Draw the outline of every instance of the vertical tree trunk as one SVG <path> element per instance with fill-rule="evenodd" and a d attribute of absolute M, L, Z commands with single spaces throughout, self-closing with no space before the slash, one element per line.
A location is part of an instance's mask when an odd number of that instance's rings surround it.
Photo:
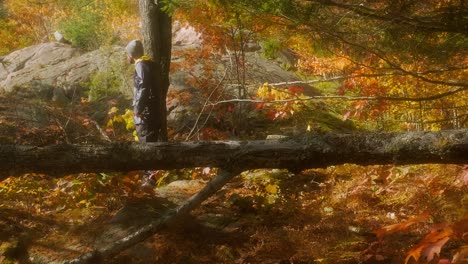
<path fill-rule="evenodd" d="M 167 13 L 162 11 L 163 1 L 159 0 L 139 0 L 139 7 L 142 25 L 141 33 L 145 49 L 145 53 L 155 62 L 156 67 L 154 75 L 155 80 L 158 87 L 160 101 L 158 100 L 159 104 L 158 109 L 161 126 L 159 141 L 167 141 L 167 117 L 166 98 L 169 85 L 169 72 L 171 59 L 172 39 L 172 17 Z"/>

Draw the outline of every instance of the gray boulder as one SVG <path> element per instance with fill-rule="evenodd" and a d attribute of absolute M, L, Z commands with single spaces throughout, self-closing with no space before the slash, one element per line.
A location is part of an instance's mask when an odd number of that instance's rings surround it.
<path fill-rule="evenodd" d="M 114 47 L 102 49 L 86 53 L 67 44 L 56 42 L 35 45 L 14 52 L 3 57 L 0 63 L 0 92 L 11 92 L 16 88 L 26 88 L 51 87 L 63 89 L 65 94 L 69 94 L 89 80 L 92 74 L 96 72 L 109 72 L 111 65 L 121 64 L 126 55 L 123 47 Z M 246 85 L 253 87 L 265 83 L 288 82 L 301 80 L 292 72 L 286 71 L 276 62 L 264 58 L 257 52 L 246 52 Z M 174 51 L 184 50 L 195 54 L 202 44 L 200 37 L 191 27 L 179 27 L 175 29 Z M 198 65 L 189 70 L 181 70 L 171 73 L 171 89 L 182 90 L 189 90 L 193 87 L 188 84 L 187 79 L 193 77 L 204 78 L 202 67 Z M 232 64 L 234 59 L 227 54 L 221 60 L 216 62 L 214 78 L 222 79 L 225 72 L 229 72 L 224 83 L 229 87 L 237 87 L 237 78 Z M 314 88 L 306 85 L 305 94 L 317 94 Z M 122 69 L 118 74 L 122 75 L 129 72 Z M 174 62 L 180 62 L 180 58 L 173 56 Z M 130 76 L 122 76 L 122 80 L 128 80 Z M 132 86 L 129 82 L 127 86 Z"/>
<path fill-rule="evenodd" d="M 124 64 L 125 52 L 123 47 L 109 47 L 89 52 L 84 52 L 67 44 L 56 42 L 39 44 L 16 51 L 2 58 L 0 62 L 0 93 L 8 93 L 13 91 L 17 88 L 30 89 L 51 95 L 46 98 L 59 102 L 66 103 L 72 96 L 82 94 L 82 90 L 95 73 L 101 73 L 106 76 L 111 74 L 119 78 L 121 93 L 130 97 L 132 88 L 129 66 Z M 257 51 L 246 52 L 245 71 L 244 79 L 249 94 L 253 94 L 259 86 L 265 83 L 292 82 L 301 80 L 295 74 L 282 68 L 277 61 L 268 60 Z M 197 100 L 191 100 L 189 107 L 174 97 L 169 103 L 169 107 L 172 111 L 168 119 L 178 119 L 194 107 L 199 107 L 207 100 L 199 95 L 200 90 L 191 86 L 190 78 L 206 78 L 202 62 L 189 69 L 180 69 L 171 73 L 171 90 L 188 92 Z M 184 57 L 175 55 L 181 53 L 196 54 L 203 44 L 202 38 L 193 28 L 177 24 L 174 26 L 173 63 L 180 63 L 184 61 Z M 235 97 L 239 86 L 237 73 L 232 54 L 228 53 L 214 63 L 214 72 L 210 78 L 222 82 L 223 87 L 219 87 L 226 93 Z M 303 85 L 305 95 L 317 95 L 318 91 L 308 85 Z"/>
<path fill-rule="evenodd" d="M 16 88 L 31 88 L 45 86 L 62 88 L 66 94 L 81 84 L 89 80 L 91 74 L 99 70 L 105 71 L 109 66 L 110 61 L 120 57 L 124 58 L 124 53 L 123 48 L 119 47 L 110 48 L 106 50 L 98 50 L 86 53 L 83 52 L 66 44 L 55 42 L 50 43 L 44 43 L 28 47 L 14 52 L 4 57 L 0 66 L 0 92 L 11 92 Z"/>

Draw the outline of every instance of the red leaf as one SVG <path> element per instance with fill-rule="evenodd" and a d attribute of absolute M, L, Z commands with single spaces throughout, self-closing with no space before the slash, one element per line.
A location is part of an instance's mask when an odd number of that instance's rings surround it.
<path fill-rule="evenodd" d="M 440 259 L 438 263 L 436 264 L 451 264 L 450 260 L 446 259 Z"/>
<path fill-rule="evenodd" d="M 291 94 L 303 93 L 304 89 L 302 87 L 294 86 L 288 86 L 288 90 L 289 90 Z"/>

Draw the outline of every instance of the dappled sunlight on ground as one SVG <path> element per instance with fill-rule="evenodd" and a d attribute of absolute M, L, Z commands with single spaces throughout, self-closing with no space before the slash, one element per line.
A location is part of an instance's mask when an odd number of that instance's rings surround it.
<path fill-rule="evenodd" d="M 321 169 L 308 170 L 298 174 L 283 170 L 256 170 L 242 173 L 188 216 L 141 243 L 123 252 L 114 259 L 112 263 L 403 263 L 408 252 L 439 224 L 445 224 L 466 231 L 467 195 L 466 168 L 452 165 L 392 166 L 366 166 L 343 165 Z M 178 173 L 188 178 L 161 185 L 154 193 L 140 190 L 138 186 L 140 174 L 134 173 L 102 176 L 91 174 L 53 180 L 44 176 L 32 175 L 9 179 L 0 183 L 0 198 L 1 254 L 10 259 L 30 257 L 34 264 L 73 258 L 91 249 L 105 245 L 160 216 L 202 188 L 212 175 L 193 174 L 186 171 L 172 171 L 171 180 Z M 441 258 L 450 259 L 466 241 L 466 237 L 455 235 L 456 231 L 440 251 Z M 25 190 L 23 196 L 16 193 L 19 189 Z"/>

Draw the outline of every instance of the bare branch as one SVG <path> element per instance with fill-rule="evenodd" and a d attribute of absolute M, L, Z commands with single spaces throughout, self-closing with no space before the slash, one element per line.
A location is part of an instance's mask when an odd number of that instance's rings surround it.
<path fill-rule="evenodd" d="M 268 86 L 283 86 L 299 84 L 309 84 L 329 82 L 336 81 L 352 79 L 357 78 L 370 78 L 377 77 L 396 76 L 400 76 L 411 75 L 415 74 L 419 76 L 436 73 L 441 73 L 451 71 L 463 70 L 468 69 L 468 67 L 464 67 L 460 68 L 449 68 L 445 69 L 433 70 L 422 72 L 415 73 L 403 72 L 393 72 L 385 73 L 365 74 L 354 75 L 342 76 L 337 76 L 329 78 L 312 80 L 304 81 L 290 81 L 274 83 L 269 83 Z M 448 83 L 444 82 L 443 84 L 451 86 L 452 83 Z M 464 84 L 459 86 L 468 86 L 468 84 Z M 252 87 L 256 85 L 254 85 L 248 85 Z"/>
<path fill-rule="evenodd" d="M 429 83 L 438 84 L 448 86 L 457 86 L 468 87 L 468 83 L 458 82 L 452 82 L 436 80 L 430 79 L 419 74 L 415 72 L 408 71 L 382 54 L 386 54 L 378 49 L 371 50 L 371 49 L 367 47 L 350 41 L 346 39 L 339 35 L 327 31 L 322 33 L 324 33 L 343 42 L 344 43 L 356 47 L 376 56 L 387 63 L 389 65 L 395 70 L 399 71 L 405 75 L 409 75 L 422 80 Z M 464 69 L 465 67 L 459 68 Z M 431 71 L 428 72 L 431 73 Z M 396 73 L 391 73 L 394 74 Z"/>
<path fill-rule="evenodd" d="M 390 97 L 380 96 L 369 97 L 363 96 L 326 96 L 312 96 L 300 98 L 298 97 L 289 99 L 277 100 L 271 100 L 271 101 L 256 99 L 236 99 L 224 100 L 213 103 L 210 105 L 217 105 L 227 103 L 245 102 L 256 103 L 267 103 L 271 104 L 291 102 L 304 101 L 316 100 L 333 99 L 338 99 L 350 101 L 366 100 L 375 101 L 373 100 L 382 101 L 407 101 L 416 102 L 431 101 L 440 99 L 463 91 L 468 90 L 468 87 L 461 87 L 451 91 L 430 96 L 424 97 L 396 97 L 388 96 Z"/>
<path fill-rule="evenodd" d="M 227 73 L 227 71 L 226 69 L 222 78 L 219 82 L 217 86 L 213 89 L 208 97 L 205 102 L 197 117 L 196 121 L 194 125 L 189 133 L 186 138 L 186 140 L 190 140 L 196 132 L 197 133 L 199 132 L 201 128 L 199 128 L 197 129 L 197 126 L 203 113 L 205 109 L 209 104 L 209 101 L 214 94 L 219 88 L 224 81 L 226 77 Z M 205 122 L 207 121 L 209 116 L 208 116 Z M 195 129 L 196 129 L 198 130 L 194 133 Z M 211 115 L 211 111 L 212 111 L 211 109 L 210 113 Z"/>

